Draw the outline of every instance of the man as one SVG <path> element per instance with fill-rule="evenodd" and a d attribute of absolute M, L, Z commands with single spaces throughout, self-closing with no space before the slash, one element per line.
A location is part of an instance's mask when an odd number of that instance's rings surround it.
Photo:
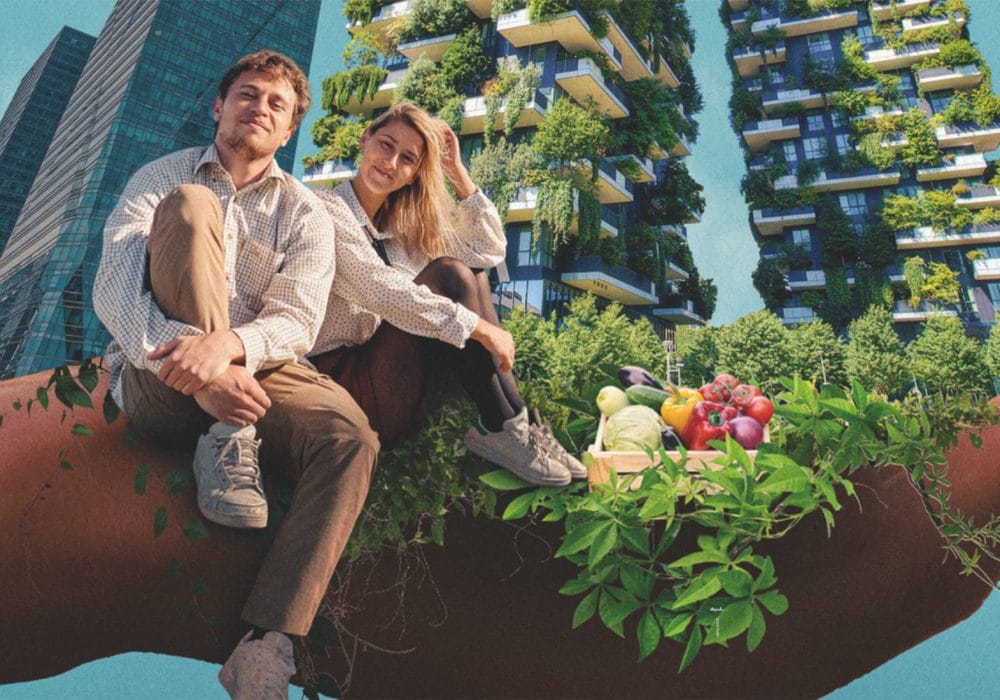
<path fill-rule="evenodd" d="M 274 153 L 289 140 L 311 102 L 306 77 L 292 60 L 276 52 L 264 51 L 241 58 L 223 77 L 213 108 L 217 129 L 213 145 L 172 153 L 139 169 L 128 184 L 105 229 L 103 253 L 94 286 L 95 311 L 115 338 L 107 351 L 113 397 L 142 436 L 172 446 L 197 447 L 194 464 L 199 508 L 210 520 L 236 527 L 264 527 L 267 515 L 257 464 L 258 446 L 264 467 L 280 469 L 299 483 L 242 614 L 252 627 L 221 670 L 220 680 L 233 697 L 285 697 L 294 666 L 289 635 L 306 635 L 366 495 L 379 444 L 362 411 L 340 386 L 299 361 L 311 347 L 324 314 L 334 268 L 333 227 L 318 199 L 275 164 Z"/>

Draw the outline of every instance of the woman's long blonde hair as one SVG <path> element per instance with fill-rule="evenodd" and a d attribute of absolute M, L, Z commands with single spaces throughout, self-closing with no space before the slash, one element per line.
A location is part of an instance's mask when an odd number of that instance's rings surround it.
<path fill-rule="evenodd" d="M 372 122 L 366 130 L 370 138 L 381 128 L 395 121 L 402 122 L 419 132 L 424 142 L 424 151 L 416 177 L 412 183 L 392 192 L 376 213 L 373 222 L 378 229 L 391 232 L 404 246 L 408 254 L 418 252 L 428 259 L 444 256 L 447 243 L 455 234 L 453 224 L 457 217 L 457 207 L 445 184 L 445 178 L 441 163 L 443 142 L 438 121 L 420 107 L 408 102 L 401 102 L 394 105 Z"/>

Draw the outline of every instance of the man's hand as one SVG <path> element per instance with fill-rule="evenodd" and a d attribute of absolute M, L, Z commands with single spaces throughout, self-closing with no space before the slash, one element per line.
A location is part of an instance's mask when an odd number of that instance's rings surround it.
<path fill-rule="evenodd" d="M 157 376 L 163 383 L 185 395 L 193 395 L 223 374 L 233 361 L 242 361 L 245 357 L 242 342 L 238 335 L 228 328 L 203 335 L 187 336 L 180 336 L 157 347 L 146 357 L 150 360 L 166 359 Z"/>
<path fill-rule="evenodd" d="M 500 371 L 508 372 L 512 370 L 514 358 L 515 347 L 512 335 L 506 330 L 481 318 L 469 338 L 482 344 L 493 356 Z"/>
<path fill-rule="evenodd" d="M 193 394 L 194 398 L 201 408 L 218 420 L 231 425 L 242 427 L 253 424 L 262 417 L 271 404 L 270 400 L 260 385 L 242 365 L 229 365 L 223 374 L 203 388 Z"/>

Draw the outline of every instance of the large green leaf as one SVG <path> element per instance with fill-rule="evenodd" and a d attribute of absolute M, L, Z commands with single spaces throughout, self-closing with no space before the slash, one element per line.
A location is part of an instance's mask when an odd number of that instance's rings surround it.
<path fill-rule="evenodd" d="M 603 526 L 596 535 L 591 545 L 588 556 L 588 567 L 592 569 L 599 565 L 607 554 L 614 548 L 618 541 L 618 529 L 614 522 L 604 522 Z"/>
<path fill-rule="evenodd" d="M 808 486 L 810 479 L 810 473 L 800 465 L 788 465 L 782 467 L 777 471 L 773 473 L 758 487 L 759 491 L 770 493 L 778 493 L 796 491 Z"/>
<path fill-rule="evenodd" d="M 720 640 L 727 640 L 737 636 L 748 628 L 752 619 L 752 606 L 748 600 L 740 600 L 727 606 L 718 617 L 717 634 Z"/>
<path fill-rule="evenodd" d="M 651 610 L 647 609 L 638 622 L 637 632 L 639 643 L 639 659 L 641 660 L 649 656 L 657 647 L 663 635 L 662 630 L 659 624 Z"/>
<path fill-rule="evenodd" d="M 500 469 L 481 475 L 479 478 L 482 482 L 494 489 L 501 491 L 519 490 L 532 486 L 529 483 L 524 481 L 506 469 Z"/>
<path fill-rule="evenodd" d="M 574 612 L 572 624 L 572 628 L 577 628 L 593 616 L 597 608 L 598 596 L 600 592 L 600 588 L 596 588 L 583 598 L 577 606 Z"/>
<path fill-rule="evenodd" d="M 676 610 L 708 598 L 715 594 L 721 589 L 722 585 L 717 575 L 704 573 L 695 578 L 673 605 L 671 609 Z"/>
<path fill-rule="evenodd" d="M 598 520 L 587 522 L 568 531 L 562 544 L 556 553 L 557 557 L 569 555 L 587 548 L 591 546 L 597 536 L 606 525 L 606 521 Z"/>
<path fill-rule="evenodd" d="M 752 617 L 747 634 L 747 647 L 748 651 L 752 652 L 758 647 L 762 640 L 766 631 L 766 623 L 764 614 L 756 604 L 752 604 Z"/>
<path fill-rule="evenodd" d="M 683 672 L 693 661 L 700 650 L 702 643 L 702 632 L 700 627 L 696 625 L 691 630 L 679 668 L 678 672 Z"/>
<path fill-rule="evenodd" d="M 755 598 L 774 615 L 781 615 L 787 610 L 789 605 L 787 597 L 777 591 L 771 590 Z"/>

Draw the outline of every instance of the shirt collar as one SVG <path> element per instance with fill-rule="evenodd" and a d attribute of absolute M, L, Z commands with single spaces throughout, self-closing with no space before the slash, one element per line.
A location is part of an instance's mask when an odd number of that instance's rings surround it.
<path fill-rule="evenodd" d="M 351 182 L 349 180 L 336 187 L 334 191 L 346 202 L 360 225 L 375 239 L 389 239 L 393 236 L 389 233 L 379 231 L 371 221 L 357 197 Z"/>
<path fill-rule="evenodd" d="M 206 148 L 201 157 L 195 165 L 194 172 L 197 173 L 203 167 L 213 164 L 224 171 L 226 171 L 219 158 L 217 149 L 214 142 Z M 259 182 L 272 178 L 284 179 L 284 173 L 278 165 L 276 161 L 272 158 L 271 162 L 265 175 Z"/>

